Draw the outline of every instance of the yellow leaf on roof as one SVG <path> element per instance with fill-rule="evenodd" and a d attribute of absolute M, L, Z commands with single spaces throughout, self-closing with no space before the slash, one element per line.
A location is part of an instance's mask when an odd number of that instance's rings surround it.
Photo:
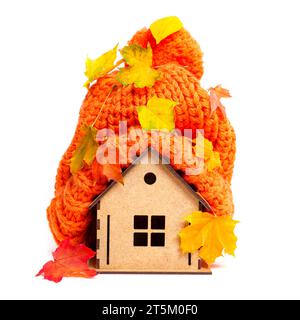
<path fill-rule="evenodd" d="M 105 53 L 96 59 L 94 60 L 87 58 L 86 63 L 86 69 L 85 74 L 88 79 L 84 85 L 85 87 L 89 88 L 90 84 L 91 83 L 95 80 L 105 75 L 115 67 L 114 63 L 116 59 L 117 55 L 117 49 L 118 45 L 116 45 L 113 49 Z"/>
<path fill-rule="evenodd" d="M 178 104 L 172 100 L 155 97 L 153 97 L 148 101 L 147 106 L 141 106 L 137 107 L 138 114 L 138 118 L 140 122 L 142 128 L 146 130 L 166 130 L 171 131 L 175 128 L 174 113 L 174 107 Z"/>
<path fill-rule="evenodd" d="M 179 18 L 175 16 L 169 16 L 171 17 L 166 17 L 158 20 L 151 24 L 150 28 L 151 32 L 155 39 L 157 44 L 158 44 L 164 39 L 170 35 L 182 29 L 183 25 Z"/>
<path fill-rule="evenodd" d="M 160 72 L 152 68 L 152 50 L 149 45 L 146 49 L 136 44 L 124 47 L 121 51 L 121 55 L 122 55 L 125 61 L 129 66 L 124 67 L 126 68 L 121 68 L 117 76 L 117 80 L 124 85 L 135 84 L 136 87 L 141 88 L 148 87 L 152 87 L 156 81 L 160 78 L 161 74 Z"/>
<path fill-rule="evenodd" d="M 236 225 L 238 221 L 233 220 L 231 216 L 215 216 L 209 213 L 198 212 L 194 212 L 189 216 L 184 219 L 191 224 L 184 228 L 179 234 L 181 241 L 181 248 L 184 253 L 192 253 L 199 250 L 199 255 L 204 261 L 210 265 L 219 257 L 222 256 L 223 252 L 234 256 L 234 252 L 236 248 L 237 237 L 235 236 L 234 231 Z"/>

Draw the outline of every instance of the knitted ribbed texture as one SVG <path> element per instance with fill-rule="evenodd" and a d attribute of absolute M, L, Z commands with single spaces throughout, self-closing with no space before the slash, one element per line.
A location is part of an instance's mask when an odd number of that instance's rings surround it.
<path fill-rule="evenodd" d="M 95 182 L 91 168 L 86 166 L 75 175 L 70 174 L 70 160 L 82 136 L 80 129 L 84 123 L 92 124 L 113 85 L 117 85 L 107 100 L 95 128 L 110 128 L 118 131 L 119 121 L 126 120 L 129 127 L 138 127 L 139 123 L 136 110 L 137 106 L 146 105 L 148 100 L 155 95 L 162 98 L 171 99 L 179 103 L 175 108 L 175 120 L 176 128 L 204 129 L 205 138 L 211 141 L 215 150 L 220 153 L 222 167 L 211 172 L 205 171 L 197 176 L 185 176 L 186 181 L 194 186 L 211 205 L 215 214 L 220 215 L 230 215 L 234 212 L 230 186 L 235 156 L 235 134 L 229 122 L 218 110 L 211 116 L 208 93 L 200 87 L 199 80 L 203 74 L 202 61 L 202 54 L 198 45 L 184 29 L 171 35 L 156 46 L 151 33 L 144 28 L 136 34 L 130 43 L 136 43 L 144 47 L 150 42 L 153 50 L 153 64 L 162 74 L 162 79 L 156 82 L 152 88 L 137 89 L 132 85 L 124 87 L 116 79 L 116 72 L 99 79 L 89 90 L 81 108 L 78 123 L 73 140 L 60 162 L 56 179 L 55 196 L 47 211 L 50 227 L 56 241 L 59 242 L 68 237 L 72 239 L 74 243 L 83 243 L 92 217 L 87 209 L 93 198 L 107 187 L 107 179 L 103 176 Z M 173 166 L 178 170 L 184 168 L 185 164 Z"/>

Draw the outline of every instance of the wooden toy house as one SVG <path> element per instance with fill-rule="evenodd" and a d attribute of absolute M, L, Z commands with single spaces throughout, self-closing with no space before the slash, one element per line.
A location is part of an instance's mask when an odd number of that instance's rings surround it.
<path fill-rule="evenodd" d="M 211 209 L 208 203 L 186 183 L 184 179 L 153 149 L 149 148 L 124 171 L 124 185 L 114 182 L 109 185 L 107 189 L 96 198 L 91 205 L 89 209 L 97 209 L 97 245 L 96 268 L 101 273 L 186 273 L 211 274 L 210 269 L 202 264 L 197 254 L 185 254 L 180 250 L 179 233 L 186 224 L 184 217 L 191 212 L 199 210 L 204 211 L 210 211 Z M 159 160 L 152 164 L 155 156 Z"/>

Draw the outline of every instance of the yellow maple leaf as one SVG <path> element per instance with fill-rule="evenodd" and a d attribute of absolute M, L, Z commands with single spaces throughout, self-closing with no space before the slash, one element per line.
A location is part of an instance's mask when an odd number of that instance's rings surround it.
<path fill-rule="evenodd" d="M 124 47 L 120 52 L 128 66 L 124 68 L 121 68 L 117 76 L 117 80 L 124 85 L 135 84 L 136 87 L 141 88 L 148 87 L 152 87 L 157 80 L 161 77 L 161 73 L 158 71 L 152 68 L 152 50 L 149 45 L 146 49 L 138 45 L 134 44 L 129 46 Z"/>
<path fill-rule="evenodd" d="M 94 127 L 90 126 L 84 125 L 82 129 L 82 131 L 85 133 L 80 141 L 78 146 L 75 151 L 71 159 L 70 169 L 72 174 L 74 174 L 80 170 L 84 165 L 84 162 L 90 165 L 93 161 L 95 157 L 97 149 L 99 146 L 97 142 L 96 141 L 96 137 L 97 131 Z"/>
<path fill-rule="evenodd" d="M 213 152 L 210 157 L 206 164 L 207 166 L 207 170 L 210 172 L 214 170 L 215 168 L 219 168 L 221 167 L 220 154 L 217 152 Z"/>
<path fill-rule="evenodd" d="M 171 131 L 175 128 L 174 113 L 174 107 L 178 104 L 171 100 L 167 99 L 159 98 L 155 96 L 148 101 L 147 106 L 141 106 L 137 107 L 138 117 L 140 123 L 143 129 L 148 130 L 154 129 L 159 130 L 166 130 Z"/>
<path fill-rule="evenodd" d="M 210 172 L 217 168 L 221 167 L 220 154 L 216 151 L 213 150 L 213 147 L 212 142 L 205 138 L 200 137 L 202 138 L 200 139 L 196 139 L 196 144 L 193 148 L 196 156 L 200 158 L 204 158 L 207 169 Z"/>
<path fill-rule="evenodd" d="M 88 88 L 93 81 L 105 75 L 115 67 L 114 63 L 116 59 L 117 55 L 117 49 L 118 45 L 116 45 L 113 49 L 105 53 L 96 59 L 94 60 L 87 58 L 86 63 L 86 69 L 85 74 L 88 79 L 85 83 L 84 86 Z"/>
<path fill-rule="evenodd" d="M 184 228 L 179 234 L 181 241 L 181 248 L 184 253 L 192 253 L 199 250 L 199 255 L 204 261 L 210 265 L 219 257 L 222 256 L 223 252 L 234 256 L 234 252 L 236 248 L 237 237 L 235 236 L 234 231 L 236 225 L 238 221 L 233 220 L 231 216 L 215 216 L 209 213 L 198 211 L 200 212 L 194 212 L 184 219 L 191 225 Z"/>
<path fill-rule="evenodd" d="M 164 39 L 170 35 L 182 29 L 183 25 L 179 18 L 175 16 L 169 16 L 171 17 L 166 17 L 158 20 L 151 24 L 150 28 L 151 32 L 155 39 L 157 44 L 158 44 Z"/>

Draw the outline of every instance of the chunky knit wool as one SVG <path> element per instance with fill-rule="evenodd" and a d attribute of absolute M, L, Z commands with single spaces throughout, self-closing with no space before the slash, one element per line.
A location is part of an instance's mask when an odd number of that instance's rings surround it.
<path fill-rule="evenodd" d="M 70 172 L 70 160 L 82 136 L 80 129 L 83 124 L 92 124 L 97 116 L 102 105 L 113 85 L 117 86 L 107 100 L 100 116 L 95 125 L 95 129 L 109 128 L 118 132 L 119 120 L 127 121 L 128 127 L 139 127 L 136 106 L 146 105 L 148 100 L 154 95 L 179 102 L 175 109 L 175 124 L 177 129 L 204 129 L 205 138 L 211 141 L 215 151 L 219 151 L 222 167 L 211 172 L 205 171 L 197 176 L 184 176 L 187 182 L 193 185 L 209 203 L 216 215 L 233 215 L 233 204 L 230 186 L 235 156 L 235 136 L 234 131 L 228 120 L 218 110 L 211 115 L 209 103 L 209 95 L 199 84 L 203 71 L 201 50 L 196 42 L 187 31 L 183 29 L 171 35 L 156 45 L 154 40 L 149 30 L 144 29 L 136 33 L 131 42 L 146 47 L 149 42 L 152 47 L 153 53 L 153 66 L 162 73 L 162 78 L 151 88 L 138 89 L 131 85 L 124 87 L 116 79 L 116 71 L 99 79 L 89 90 L 81 108 L 78 123 L 73 140 L 63 156 L 58 169 L 55 187 L 55 196 L 47 210 L 47 214 L 51 230 L 56 241 L 59 242 L 66 238 L 71 238 L 74 243 L 84 243 L 92 217 L 88 208 L 93 199 L 106 188 L 108 181 L 104 176 L 100 177 L 95 181 L 91 168 L 86 166 L 73 176 Z M 184 169 L 185 164 L 173 165 L 176 170 Z"/>

